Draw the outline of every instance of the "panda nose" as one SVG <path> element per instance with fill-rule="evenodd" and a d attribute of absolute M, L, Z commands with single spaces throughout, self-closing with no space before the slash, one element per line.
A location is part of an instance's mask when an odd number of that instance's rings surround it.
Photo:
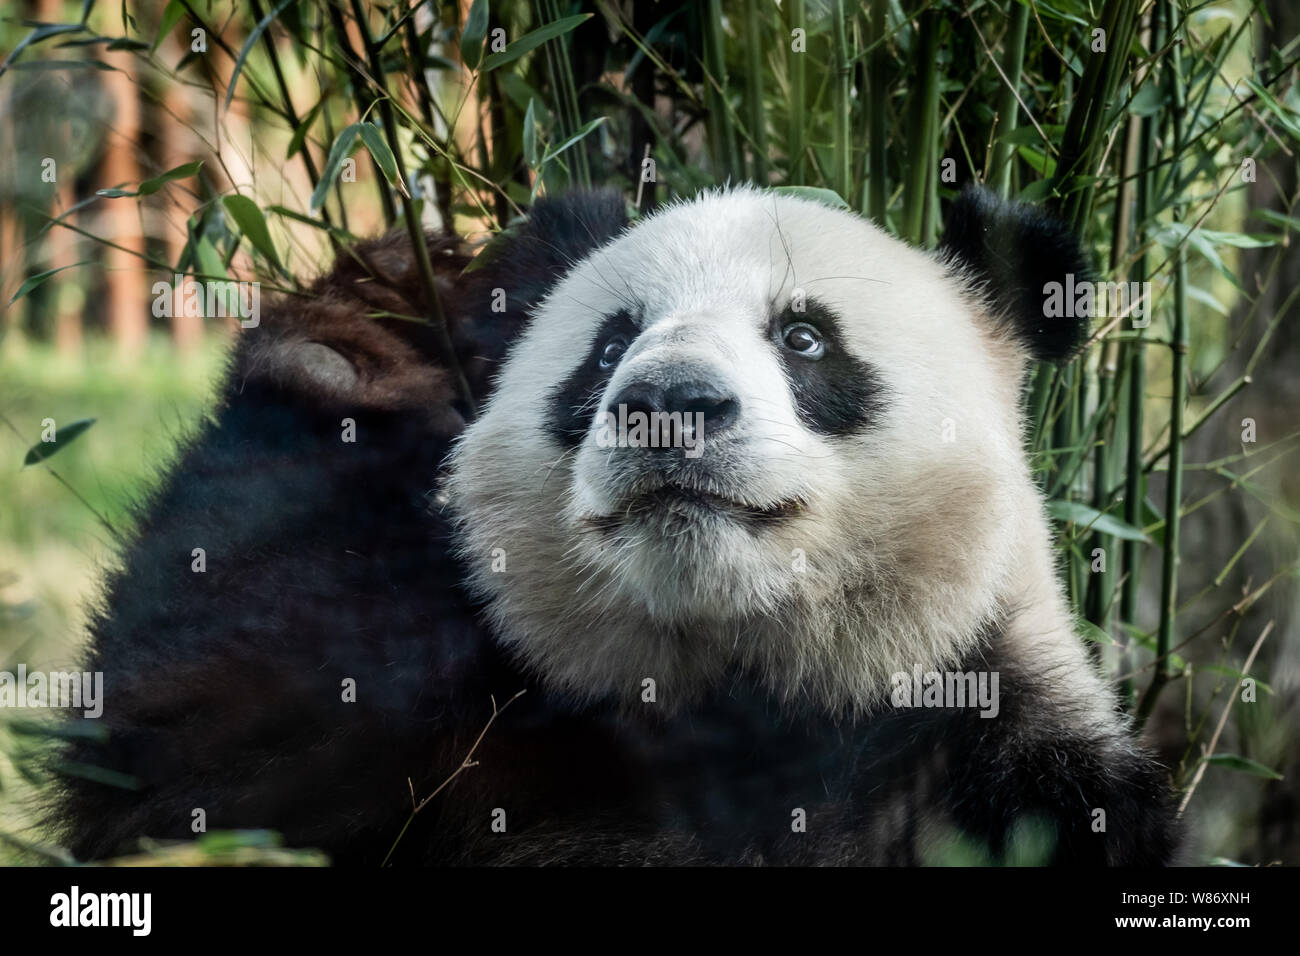
<path fill-rule="evenodd" d="M 681 413 L 685 424 L 694 424 L 697 420 L 696 415 L 701 415 L 705 435 L 716 435 L 734 425 L 739 418 L 740 404 L 735 396 L 711 383 L 703 381 L 692 381 L 672 385 L 666 388 L 646 382 L 634 382 L 624 387 L 610 403 L 613 410 L 625 405 L 628 416 L 638 411 L 648 415 L 659 413 Z"/>

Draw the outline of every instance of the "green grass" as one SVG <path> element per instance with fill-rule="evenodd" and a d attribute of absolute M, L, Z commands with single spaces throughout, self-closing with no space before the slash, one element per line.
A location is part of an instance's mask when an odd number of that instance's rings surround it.
<path fill-rule="evenodd" d="M 0 517 L 0 670 L 22 661 L 32 668 L 61 669 L 74 663 L 81 645 L 85 606 L 93 596 L 104 567 L 115 558 L 115 543 L 96 513 L 122 531 L 130 530 L 130 502 L 148 490 L 174 457 L 177 441 L 199 422 L 220 371 L 224 342 L 214 335 L 192 356 L 179 356 L 160 337 L 137 362 L 120 362 L 107 342 L 90 340 L 84 354 L 75 358 L 57 355 L 49 345 L 8 342 L 0 352 Z M 23 776 L 21 753 L 35 744 L 0 719 L 0 831 L 34 841 L 30 831 L 32 780 Z M 86 417 L 97 419 L 91 428 L 43 463 L 23 468 L 27 448 L 41 439 L 42 419 L 53 418 L 58 426 Z M 0 841 L 0 864 L 17 861 L 13 846 Z M 77 494 L 61 484 L 49 470 L 57 472 Z"/>

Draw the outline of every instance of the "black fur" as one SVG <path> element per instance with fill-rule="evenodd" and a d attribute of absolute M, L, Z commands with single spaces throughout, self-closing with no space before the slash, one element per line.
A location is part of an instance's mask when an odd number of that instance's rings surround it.
<path fill-rule="evenodd" d="M 550 410 L 547 420 L 548 428 L 555 439 L 565 448 L 576 447 L 585 436 L 593 420 L 602 391 L 618 365 L 602 369 L 601 360 L 604 346 L 613 336 L 622 335 L 630 347 L 640 330 L 628 310 L 621 310 L 605 318 L 588 345 L 586 358 L 554 390 L 550 398 Z"/>
<path fill-rule="evenodd" d="M 830 308 L 810 296 L 804 301 L 804 310 L 796 312 L 791 307 L 772 317 L 769 334 L 783 362 L 795 398 L 798 417 L 809 429 L 826 435 L 845 436 L 862 430 L 880 409 L 883 385 L 870 365 L 854 356 L 844 345 L 838 318 Z M 783 345 L 782 332 L 785 327 L 796 322 L 808 323 L 821 333 L 826 352 L 818 359 L 812 360 L 800 356 Z"/>
<path fill-rule="evenodd" d="M 546 693 L 502 655 L 460 585 L 465 570 L 449 555 L 447 522 L 430 496 L 440 463 L 463 422 L 415 324 L 367 318 L 366 303 L 419 312 L 400 238 L 363 247 L 371 273 L 340 263 L 305 303 L 283 302 L 242 335 L 215 419 L 192 439 L 158 493 L 141 508 L 139 529 L 94 621 L 87 669 L 105 672 L 104 738 L 75 734 L 58 764 L 66 776 L 52 806 L 60 835 L 80 860 L 132 852 L 141 837 L 190 839 L 194 809 L 204 809 L 208 829 L 271 828 L 293 845 L 323 847 L 339 865 L 383 862 L 411 811 L 411 791 L 422 797 L 456 771 L 497 704 L 525 690 L 492 724 L 467 769 L 422 812 L 397 846 L 393 861 L 427 863 L 932 863 L 920 840 L 933 824 L 956 826 L 984 860 L 1004 859 L 1022 818 L 1042 818 L 1049 830 L 1048 862 L 1145 865 L 1167 861 L 1172 838 L 1163 786 L 1154 765 L 1125 751 L 1107 761 L 1076 716 L 1055 710 L 1049 693 L 1000 655 L 996 634 L 967 668 L 1001 671 L 1001 715 L 985 721 L 973 710 L 894 710 L 860 721 L 790 711 L 769 698 L 753 675 L 736 673 L 710 700 L 671 719 L 642 721 L 601 707 L 577 708 Z M 464 260 L 445 242 L 438 260 L 453 337 L 475 388 L 488 388 L 494 364 L 533 305 L 593 237 L 608 236 L 587 214 L 607 201 L 539 205 L 538 218 L 467 277 L 456 277 Z M 355 384 L 324 384 L 294 362 L 299 342 L 317 343 L 340 354 L 358 374 Z M 133 778 L 132 790 L 97 781 L 86 767 L 102 767 Z M 491 312 L 491 290 L 504 287 L 516 313 Z M 191 571 L 194 547 L 206 549 L 207 572 Z M 342 419 L 355 420 L 356 442 L 340 442 Z M 807 833 L 790 830 L 796 808 L 807 813 Z M 1092 832 L 1094 809 L 1108 813 L 1106 832 Z M 506 833 L 490 828 L 497 809 L 506 812 Z M 346 679 L 356 680 L 356 702 L 343 702 Z"/>
<path fill-rule="evenodd" d="M 1063 222 L 1038 207 L 1004 201 L 986 189 L 968 186 L 950 206 L 939 250 L 969 278 L 979 282 L 990 303 L 993 317 L 1011 330 L 1035 359 L 1060 360 L 1071 357 L 1087 337 L 1089 323 L 1087 317 L 1048 317 L 1044 313 L 1046 283 L 1065 283 L 1066 274 L 1074 274 L 1076 282 L 1093 279 L 1093 272 L 1077 239 Z"/>

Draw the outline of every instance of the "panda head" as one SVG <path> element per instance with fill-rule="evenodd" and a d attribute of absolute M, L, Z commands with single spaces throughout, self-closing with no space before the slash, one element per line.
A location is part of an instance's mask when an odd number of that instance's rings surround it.
<path fill-rule="evenodd" d="M 853 214 L 789 195 L 738 187 L 677 203 L 626 229 L 617 196 L 596 194 L 546 204 L 496 257 L 497 264 L 553 273 L 498 377 L 494 395 L 453 453 L 447 486 L 473 585 L 487 601 L 500 639 L 553 687 L 580 696 L 636 701 L 649 680 L 671 708 L 746 670 L 784 699 L 835 709 L 869 707 L 886 695 L 890 674 L 957 662 L 1014 600 L 1028 551 L 1045 553 L 1045 525 L 1021 447 L 1020 386 L 1030 357 L 1064 357 L 1084 332 L 1076 319 L 1043 318 L 1043 284 L 1086 269 L 1077 248 L 1060 226 L 1031 210 L 969 191 L 955 203 L 939 255 L 914 249 Z"/>

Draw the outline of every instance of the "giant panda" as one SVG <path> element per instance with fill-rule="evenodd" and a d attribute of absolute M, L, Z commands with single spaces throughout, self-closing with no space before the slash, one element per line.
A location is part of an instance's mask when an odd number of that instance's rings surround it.
<path fill-rule="evenodd" d="M 208 829 L 272 828 L 292 845 L 323 848 L 337 864 L 923 864 L 956 862 L 1157 865 L 1170 861 L 1177 837 L 1162 769 L 1133 742 L 1113 696 L 1078 640 L 1054 573 L 1049 527 L 1023 451 L 1022 385 L 1030 360 L 1067 358 L 1085 336 L 1084 320 L 1044 318 L 1042 287 L 1088 268 L 1070 234 L 1044 213 L 972 189 L 953 202 L 938 252 L 916 250 L 855 215 L 798 195 L 737 186 L 677 202 L 630 226 L 621 196 L 608 190 L 545 200 L 471 264 L 440 239 L 442 295 L 459 357 L 482 408 L 461 407 L 416 323 L 378 321 L 368 301 L 396 296 L 407 313 L 422 307 L 398 239 L 367 250 L 394 265 L 362 274 L 345 261 L 315 286 L 316 298 L 275 308 L 259 329 L 243 332 L 214 422 L 198 435 L 151 501 L 92 627 L 89 667 L 105 672 L 105 715 L 95 734 L 76 733 L 62 764 L 108 771 L 66 775 L 52 814 L 68 847 L 82 860 L 130 852 L 142 837 L 191 839 L 198 817 Z M 190 553 L 207 541 L 206 572 L 194 574 Z M 340 443 L 341 420 L 355 423 L 354 442 Z M 619 431 L 635 415 L 655 427 Z"/>

